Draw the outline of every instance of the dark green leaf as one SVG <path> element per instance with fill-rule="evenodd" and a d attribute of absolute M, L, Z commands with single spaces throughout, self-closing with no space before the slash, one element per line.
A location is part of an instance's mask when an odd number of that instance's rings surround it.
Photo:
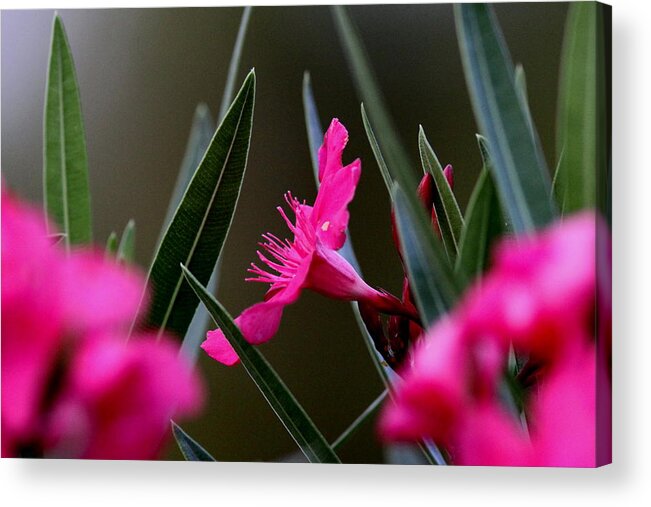
<path fill-rule="evenodd" d="M 557 149 L 558 167 L 554 182 L 554 192 L 562 212 L 567 213 L 594 206 L 596 202 L 596 176 L 607 162 L 606 147 L 607 141 L 604 123 L 605 109 L 604 40 L 600 29 L 602 22 L 602 6 L 594 2 L 577 2 L 570 4 L 561 61 L 561 74 L 557 122 Z"/>
<path fill-rule="evenodd" d="M 503 36 L 491 7 L 485 4 L 454 4 L 457 29 L 466 78 L 480 130 L 487 137 L 494 166 L 495 181 L 503 204 L 516 233 L 528 231 L 546 225 L 554 219 L 555 211 L 550 195 L 549 176 L 536 135 L 531 135 L 525 110 L 516 90 L 513 66 Z"/>
<path fill-rule="evenodd" d="M 479 177 L 472 194 L 467 208 L 465 225 L 461 235 L 459 254 L 455 267 L 455 273 L 457 277 L 463 279 L 468 283 L 472 282 L 474 278 L 482 274 L 488 265 L 490 254 L 490 249 L 495 239 L 503 233 L 504 223 L 495 187 L 489 170 L 485 167 Z"/>
<path fill-rule="evenodd" d="M 453 306 L 459 294 L 457 283 L 445 253 L 441 244 L 431 232 L 431 225 L 425 218 L 420 205 L 412 203 L 398 184 L 394 184 L 392 195 L 394 204 L 396 223 L 411 287 L 422 319 L 424 327 L 428 327 Z"/>
<path fill-rule="evenodd" d="M 255 98 L 255 73 L 251 70 L 232 105 L 216 132 L 204 157 L 196 171 L 166 232 L 150 269 L 148 278 L 151 290 L 152 300 L 147 325 L 162 332 L 169 331 L 180 337 L 184 336 L 199 301 L 184 279 L 179 266 L 183 264 L 192 269 L 200 282 L 204 284 L 208 282 L 229 230 L 241 188 L 248 155 Z"/>
<path fill-rule="evenodd" d="M 124 229 L 117 252 L 117 258 L 118 262 L 127 263 L 134 263 L 135 257 L 135 223 L 133 219 L 130 219 Z"/>
<path fill-rule="evenodd" d="M 278 375 L 257 348 L 248 343 L 244 338 L 228 313 L 221 305 L 201 284 L 188 269 L 182 266 L 182 271 L 192 289 L 201 300 L 208 310 L 210 314 L 238 355 L 242 364 L 251 378 L 257 386 L 285 427 L 310 462 L 325 463 L 340 463 L 339 459 L 331 447 Z"/>
<path fill-rule="evenodd" d="M 63 24 L 59 16 L 54 16 L 45 101 L 44 140 L 44 208 L 59 230 L 66 235 L 64 239 L 67 249 L 72 245 L 90 243 L 92 239 L 90 200 L 88 177 L 88 164 L 79 89 L 72 55 Z"/>
<path fill-rule="evenodd" d="M 205 461 L 212 462 L 216 461 L 204 448 L 191 437 L 179 426 L 173 421 L 169 421 L 171 422 L 173 434 L 177 444 L 186 461 Z"/>
<path fill-rule="evenodd" d="M 332 6 L 337 30 L 343 45 L 349 66 L 354 79 L 358 94 L 368 109 L 369 115 L 375 124 L 380 144 L 384 149 L 388 167 L 393 171 L 401 171 L 410 174 L 413 181 L 413 166 L 402 144 L 397 130 L 391 117 L 373 71 L 361 38 L 349 16 L 344 6 Z M 410 187 L 402 182 L 406 189 Z M 413 184 L 414 190 L 417 185 Z"/>
<path fill-rule="evenodd" d="M 456 259 L 463 223 L 463 218 L 456 199 L 448 182 L 443 172 L 443 168 L 440 163 L 427 139 L 422 126 L 419 126 L 419 148 L 421 160 L 424 171 L 431 173 L 434 179 L 436 191 L 434 198 L 434 204 L 436 211 L 444 245 L 449 257 L 452 262 Z"/>
<path fill-rule="evenodd" d="M 226 83 L 219 110 L 219 120 L 222 120 L 233 99 L 234 87 L 239 69 L 242 51 L 252 7 L 247 5 L 244 9 L 229 66 Z M 206 331 L 210 323 L 210 317 L 203 306 L 199 304 L 189 325 L 182 343 L 181 352 L 194 363 L 197 358 L 200 343 L 204 340 Z M 207 287 L 211 294 L 216 293 L 221 267 L 221 255 L 217 261 L 209 280 Z M 209 138 L 203 148 L 203 152 L 208 147 Z"/>

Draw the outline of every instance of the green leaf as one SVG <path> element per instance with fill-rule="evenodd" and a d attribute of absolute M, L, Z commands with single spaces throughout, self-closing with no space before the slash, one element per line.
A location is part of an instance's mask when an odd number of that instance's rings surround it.
<path fill-rule="evenodd" d="M 233 101 L 234 86 L 240 65 L 242 50 L 246 34 L 252 7 L 247 5 L 244 9 L 230 62 L 224 92 L 222 96 L 218 119 L 223 119 L 229 105 Z M 205 338 L 205 334 L 210 322 L 210 317 L 204 307 L 200 305 L 197 308 L 189 325 L 181 346 L 181 353 L 193 363 L 197 360 L 200 344 Z M 221 267 L 221 255 L 217 261 L 209 280 L 207 287 L 212 294 L 216 293 Z M 206 149 L 210 140 L 210 136 L 215 129 L 212 125 L 208 138 L 202 149 L 201 156 Z M 209 120 L 211 125 L 213 121 Z"/>
<path fill-rule="evenodd" d="M 488 265 L 491 245 L 503 232 L 504 224 L 497 194 L 490 172 L 485 166 L 478 179 L 467 207 L 465 224 L 461 237 L 459 253 L 455 267 L 455 275 L 465 280 L 468 285 L 478 276 L 482 274 Z"/>
<path fill-rule="evenodd" d="M 118 262 L 127 263 L 134 263 L 135 255 L 135 220 L 130 219 L 124 229 L 117 252 L 117 258 Z"/>
<path fill-rule="evenodd" d="M 393 182 L 393 178 L 390 173 L 381 150 L 377 141 L 377 139 L 371 125 L 365 110 L 363 102 L 360 107 L 363 124 L 370 145 L 381 173 L 384 182 L 390 195 Z"/>
<path fill-rule="evenodd" d="M 607 163 L 606 147 L 607 143 L 604 121 L 605 109 L 604 38 L 600 28 L 603 22 L 602 6 L 594 2 L 570 3 L 561 60 L 561 73 L 557 119 L 557 151 L 558 167 L 555 179 L 554 192 L 563 214 L 594 206 L 596 202 L 596 176 Z"/>
<path fill-rule="evenodd" d="M 432 324 L 452 307 L 458 298 L 459 292 L 457 282 L 441 244 L 431 232 L 431 226 L 425 218 L 420 206 L 409 199 L 397 182 L 392 190 L 396 223 L 405 262 L 412 291 L 425 328 Z"/>
<path fill-rule="evenodd" d="M 344 6 L 332 6 L 336 27 L 344 48 L 350 70 L 353 76 L 358 94 L 368 109 L 369 115 L 374 122 L 380 143 L 384 148 L 385 156 L 389 168 L 395 171 L 407 172 L 414 179 L 412 172 L 413 166 L 401 142 L 397 129 L 394 124 L 373 71 L 362 40 L 349 16 Z M 406 184 L 404 188 L 410 188 Z M 413 186 L 415 191 L 416 182 Z"/>
<path fill-rule="evenodd" d="M 304 75 L 303 90 L 303 101 L 306 125 L 315 181 L 318 189 L 319 184 L 318 175 L 318 151 L 323 134 L 318 111 L 311 86 L 311 81 L 307 71 Z M 351 305 L 357 323 L 372 361 L 385 386 L 389 385 L 391 377 L 396 375 L 375 348 L 373 341 L 360 314 L 358 303 L 353 301 Z M 362 277 L 361 268 L 356 258 L 349 233 L 347 233 L 347 240 L 339 252 L 353 267 L 358 274 Z"/>
<path fill-rule="evenodd" d="M 516 90 L 513 66 L 502 34 L 492 8 L 485 4 L 454 4 L 459 41 L 464 69 L 476 117 L 481 131 L 488 141 L 494 166 L 495 181 L 503 204 L 516 233 L 526 232 L 545 225 L 552 221 L 555 215 L 555 209 L 550 196 L 549 174 L 536 136 L 531 135 L 525 110 Z"/>
<path fill-rule="evenodd" d="M 208 452 L 179 426 L 173 421 L 171 421 L 172 431 L 177 444 L 186 461 L 203 461 L 214 462 L 216 461 L 209 452 Z"/>
<path fill-rule="evenodd" d="M 118 238 L 116 232 L 112 231 L 107 239 L 105 250 L 105 257 L 109 257 L 113 258 L 117 255 L 118 247 Z M 57 242 L 64 238 L 62 237 Z"/>
<path fill-rule="evenodd" d="M 181 266 L 182 271 L 192 289 L 201 300 L 214 320 L 238 355 L 243 366 L 289 433 L 310 462 L 323 463 L 339 463 L 340 460 L 288 388 L 259 351 L 245 340 L 232 318 L 222 306 L 206 289 L 185 266 Z"/>
<path fill-rule="evenodd" d="M 434 197 L 434 204 L 436 211 L 444 245 L 449 257 L 452 262 L 456 259 L 463 223 L 463 218 L 455 196 L 443 172 L 443 168 L 440 163 L 427 139 L 422 126 L 420 126 L 418 139 L 421 161 L 424 171 L 428 172 L 433 175 L 436 191 Z"/>
<path fill-rule="evenodd" d="M 160 330 L 161 335 L 166 329 L 180 337 L 184 336 L 199 302 L 184 279 L 179 265 L 183 264 L 191 268 L 201 283 L 208 282 L 229 230 L 240 192 L 248 155 L 255 98 L 255 72 L 251 70 L 227 114 L 215 134 L 205 155 L 196 171 L 162 240 L 150 269 L 148 279 L 152 296 L 151 308 L 146 326 Z"/>
<path fill-rule="evenodd" d="M 79 89 L 72 55 L 63 24 L 59 16 L 54 16 L 45 100 L 44 137 L 44 208 L 61 233 L 66 235 L 64 239 L 67 250 L 71 245 L 86 244 L 92 241 L 90 198 L 88 178 L 88 164 Z"/>
<path fill-rule="evenodd" d="M 332 448 L 337 451 L 356 433 L 363 424 L 376 414 L 389 393 L 389 392 L 386 388 L 351 424 L 332 444 Z"/>

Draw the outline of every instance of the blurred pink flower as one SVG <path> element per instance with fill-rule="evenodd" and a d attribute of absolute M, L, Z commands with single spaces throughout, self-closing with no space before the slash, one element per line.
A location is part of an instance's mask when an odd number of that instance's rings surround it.
<path fill-rule="evenodd" d="M 396 388 L 395 401 L 386 406 L 380 421 L 380 434 L 386 440 L 413 440 L 428 437 L 445 446 L 456 465 L 563 466 L 596 466 L 610 461 L 610 385 L 607 355 L 597 353 L 594 312 L 610 314 L 610 305 L 596 303 L 595 231 L 606 234 L 605 226 L 592 213 L 583 213 L 527 238 L 504 240 L 495 250 L 493 267 L 466 295 L 455 310 L 429 330 L 413 352 L 411 365 L 403 369 L 403 379 Z M 531 378 L 517 377 L 525 396 L 526 430 L 512 407 L 505 405 L 504 390 L 507 386 L 503 378 L 511 343 L 518 353 L 530 358 L 523 372 L 530 372 Z"/>
<path fill-rule="evenodd" d="M 199 379 L 178 355 L 177 347 L 165 338 L 158 343 L 137 335 L 127 342 L 128 328 L 138 307 L 144 280 L 139 274 L 104 258 L 100 252 L 78 249 L 66 254 L 48 235 L 43 215 L 17 200 L 2 188 L 2 456 L 86 457 L 91 458 L 144 459 L 153 457 L 160 448 L 171 416 L 182 417 L 196 411 L 201 405 L 203 391 Z"/>
<path fill-rule="evenodd" d="M 285 199 L 295 218 L 293 223 L 280 206 L 278 210 L 293 235 L 293 240 L 282 240 L 269 233 L 263 235 L 265 242 L 259 244 L 265 252 L 258 251 L 258 256 L 271 272 L 254 265 L 249 270 L 254 276 L 246 280 L 271 284 L 264 301 L 246 309 L 235 320 L 245 339 L 253 344 L 260 344 L 272 338 L 278 330 L 284 308 L 298 300 L 302 289 L 310 289 L 334 299 L 365 301 L 381 312 L 405 314 L 417 318 L 413 305 L 404 305 L 396 298 L 365 283 L 352 266 L 337 252 L 345 243 L 349 217 L 348 204 L 352 201 L 361 172 L 361 163 L 358 159 L 344 167 L 342 163 L 342 154 L 348 140 L 348 132 L 337 119 L 333 119 L 325 135 L 323 144 L 318 153 L 320 187 L 313 207 L 306 205 L 287 192 Z M 227 365 L 238 363 L 238 357 L 220 329 L 208 332 L 202 347 L 212 358 Z"/>

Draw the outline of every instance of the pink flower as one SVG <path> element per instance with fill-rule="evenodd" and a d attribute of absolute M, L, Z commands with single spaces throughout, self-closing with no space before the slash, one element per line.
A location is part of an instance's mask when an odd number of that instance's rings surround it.
<path fill-rule="evenodd" d="M 331 298 L 362 301 L 370 304 L 379 311 L 405 314 L 417 319 L 414 307 L 404 305 L 396 298 L 365 283 L 350 264 L 337 252 L 345 243 L 349 214 L 347 206 L 352 201 L 361 172 L 361 163 L 358 159 L 347 165 L 342 165 L 342 154 L 349 137 L 345 128 L 337 119 L 333 119 L 325 135 L 323 144 L 319 151 L 319 174 L 320 186 L 314 205 L 310 206 L 287 193 L 284 199 L 294 215 L 293 222 L 280 206 L 278 210 L 293 235 L 293 240 L 282 240 L 269 233 L 262 235 L 265 241 L 260 244 L 265 252 L 258 251 L 258 257 L 266 266 L 265 270 L 252 263 L 250 271 L 254 276 L 246 280 L 271 284 L 264 301 L 247 308 L 235 321 L 246 340 L 253 344 L 260 344 L 272 338 L 278 330 L 284 308 L 298 300 L 302 289 L 310 289 Z M 220 329 L 208 332 L 202 347 L 212 358 L 227 365 L 238 363 L 238 357 Z"/>
<path fill-rule="evenodd" d="M 516 348 L 523 348 L 541 359 L 550 359 L 561 353 L 573 341 L 566 338 L 593 333 L 589 323 L 595 312 L 596 284 L 596 260 L 595 245 L 597 228 L 603 228 L 604 224 L 591 213 L 581 213 L 534 236 L 504 240 L 496 247 L 490 272 L 469 293 L 464 310 L 468 326 L 484 333 L 490 333 L 508 340 L 512 340 Z"/>
<path fill-rule="evenodd" d="M 596 307 L 595 230 L 607 235 L 605 227 L 594 214 L 584 213 L 527 238 L 503 240 L 495 251 L 493 267 L 468 292 L 454 311 L 428 331 L 414 351 L 411 365 L 403 369 L 403 381 L 396 387 L 395 402 L 386 406 L 380 422 L 380 434 L 386 440 L 412 440 L 428 437 L 445 446 L 455 464 L 468 465 L 552 466 L 596 466 L 610 461 L 610 385 L 607 354 L 598 354 L 595 342 L 595 311 L 606 322 L 610 322 L 610 306 L 603 295 Z M 511 342 L 518 353 L 530 359 L 515 380 L 524 394 L 527 429 L 523 426 L 514 408 L 504 403 L 505 375 Z"/>
<path fill-rule="evenodd" d="M 69 376 L 58 401 L 49 417 L 46 445 L 57 457 L 80 457 L 86 459 L 154 459 L 160 448 L 169 425 L 169 420 L 177 415 L 196 413 L 202 404 L 201 392 L 197 387 L 197 380 L 189 365 L 184 365 L 178 355 L 178 348 L 171 340 L 157 341 L 155 337 L 139 336 L 125 343 L 124 336 L 107 335 L 84 341 L 69 366 Z"/>
<path fill-rule="evenodd" d="M 153 457 L 160 448 L 171 416 L 182 417 L 196 411 L 202 402 L 202 386 L 198 378 L 178 355 L 177 347 L 165 338 L 157 343 L 146 337 L 135 336 L 127 343 L 128 329 L 137 309 L 144 281 L 139 274 L 104 258 L 101 253 L 80 249 L 65 254 L 47 234 L 43 215 L 18 201 L 2 189 L 2 457 L 32 456 L 144 459 Z"/>

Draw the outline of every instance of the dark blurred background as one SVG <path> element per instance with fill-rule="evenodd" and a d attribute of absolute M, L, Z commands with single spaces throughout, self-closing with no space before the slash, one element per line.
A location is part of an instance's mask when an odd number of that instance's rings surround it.
<path fill-rule="evenodd" d="M 149 263 L 183 154 L 195 105 L 204 100 L 216 115 L 225 82 L 228 64 L 241 16 L 242 8 L 188 8 L 180 9 L 60 10 L 71 44 L 80 86 L 88 149 L 95 241 L 102 245 L 112 230 L 120 231 L 131 217 L 137 224 L 137 260 L 143 267 Z M 220 299 L 234 315 L 263 296 L 264 287 L 242 281 L 261 233 L 268 231 L 288 235 L 275 209 L 287 189 L 310 202 L 315 194 L 303 118 L 301 91 L 303 71 L 310 70 L 323 125 L 336 116 L 349 128 L 350 140 L 343 162 L 362 157 L 364 172 L 351 209 L 350 231 L 367 282 L 399 293 L 402 273 L 391 239 L 388 197 L 361 125 L 359 104 L 328 6 L 255 7 L 243 51 L 240 80 L 251 66 L 257 69 L 257 96 L 250 156 L 242 194 L 224 254 Z M 417 128 L 421 123 L 442 162 L 454 165 L 457 194 L 464 208 L 481 165 L 475 139 L 476 128 L 464 80 L 455 33 L 452 4 L 352 6 L 348 9 L 361 34 L 404 143 L 417 164 Z M 333 440 L 382 390 L 348 305 L 305 292 L 298 304 L 287 310 L 278 336 L 261 348 L 328 439 Z M 44 91 L 53 10 L 2 11 L 2 133 L 2 177 L 18 194 L 40 204 L 42 197 L 42 123 Z M 241 367 L 227 368 L 202 355 L 199 364 L 209 383 L 210 401 L 202 417 L 182 425 L 220 460 L 254 461 L 279 459 L 297 449 Z M 530 105 L 548 161 L 552 159 L 559 59 L 567 3 L 510 3 L 495 6 L 514 60 L 523 64 L 527 76 Z M 345 462 L 376 463 L 384 460 L 370 423 L 339 453 Z M 180 455 L 171 445 L 167 457 L 178 459 Z"/>

